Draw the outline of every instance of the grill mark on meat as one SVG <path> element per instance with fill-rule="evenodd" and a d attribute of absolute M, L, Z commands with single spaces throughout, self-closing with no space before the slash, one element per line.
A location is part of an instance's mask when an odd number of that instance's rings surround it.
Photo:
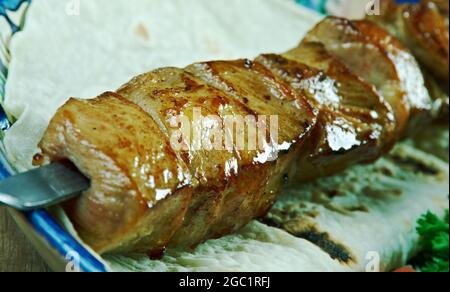
<path fill-rule="evenodd" d="M 220 61 L 200 63 L 187 67 L 187 71 L 196 77 L 199 78 L 209 85 L 223 92 L 241 104 L 252 109 L 252 115 L 256 117 L 265 113 L 260 110 L 268 111 L 267 101 L 271 106 L 273 114 L 277 114 L 281 108 L 285 106 L 284 102 L 291 102 L 298 101 L 302 109 L 310 116 L 315 116 L 313 107 L 300 95 L 294 93 L 290 87 L 264 67 L 256 61 L 249 62 L 248 60 L 239 60 L 235 61 Z M 292 125 L 296 126 L 295 121 L 296 117 L 290 113 L 283 113 L 282 118 L 289 120 L 282 128 L 288 125 Z M 248 80 L 242 81 L 248 85 L 243 87 L 242 84 L 236 83 L 236 76 L 247 78 Z M 270 137 L 269 128 L 266 135 L 266 137 Z M 263 103 L 266 108 L 260 108 Z M 271 115 L 266 112 L 266 116 Z M 308 130 L 305 127 L 303 131 Z M 299 139 L 303 138 L 302 135 Z"/>
<path fill-rule="evenodd" d="M 164 135 L 162 137 L 164 145 L 170 145 L 170 139 L 167 133 L 167 129 L 160 126 L 155 120 L 153 116 L 146 111 L 140 105 L 125 97 L 118 93 L 112 92 L 107 92 L 105 96 L 110 94 L 121 100 L 125 101 L 136 106 L 159 126 L 159 128 Z M 117 159 L 109 153 L 109 156 L 115 160 L 117 165 L 127 176 L 130 180 L 135 190 L 139 191 L 140 200 L 143 208 L 143 214 L 148 207 L 148 200 L 138 187 L 139 183 L 136 179 L 130 172 L 128 168 L 124 166 L 117 163 Z M 181 160 L 179 155 L 170 147 L 165 147 L 165 155 L 170 157 L 175 160 L 177 165 L 180 165 Z M 125 146 L 132 146 L 129 141 L 125 142 L 119 137 L 119 142 L 123 145 L 117 145 L 120 147 L 125 148 Z M 181 190 L 187 186 L 180 183 L 176 188 L 176 189 L 172 191 L 170 195 L 172 195 L 176 191 Z M 138 149 L 141 145 L 133 145 Z M 153 204 L 157 202 L 155 201 Z"/>

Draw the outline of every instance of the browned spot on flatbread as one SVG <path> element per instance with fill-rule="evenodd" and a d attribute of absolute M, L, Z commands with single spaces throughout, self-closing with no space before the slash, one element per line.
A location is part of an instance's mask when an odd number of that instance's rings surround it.
<path fill-rule="evenodd" d="M 356 261 L 352 255 L 346 247 L 332 239 L 328 233 L 319 231 L 315 222 L 312 221 L 305 218 L 294 219 L 284 223 L 269 216 L 261 220 L 261 222 L 269 226 L 281 229 L 296 237 L 304 239 L 316 245 L 329 255 L 332 259 L 337 260 L 342 263 L 349 264 L 356 263 Z"/>
<path fill-rule="evenodd" d="M 141 38 L 145 41 L 149 41 L 150 39 L 150 35 L 148 31 L 145 26 L 141 23 L 136 26 L 135 31 L 136 35 Z"/>

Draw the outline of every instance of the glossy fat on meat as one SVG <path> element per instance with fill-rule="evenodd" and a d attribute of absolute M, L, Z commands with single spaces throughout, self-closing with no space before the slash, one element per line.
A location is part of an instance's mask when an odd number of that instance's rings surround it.
<path fill-rule="evenodd" d="M 419 65 L 411 51 L 398 40 L 381 27 L 370 21 L 364 20 L 352 22 L 364 36 L 365 35 L 372 42 L 386 52 L 394 64 L 401 83 L 401 87 L 405 95 L 406 100 L 410 113 L 410 117 L 406 131 L 406 135 L 414 134 L 415 129 L 419 129 L 422 125 L 430 122 L 431 116 L 432 101 L 426 86 L 426 82 Z"/>
<path fill-rule="evenodd" d="M 172 150 L 165 135 L 148 115 L 137 106 L 115 93 L 106 93 L 92 101 L 71 99 L 60 109 L 53 119 L 40 145 L 44 155 L 54 161 L 69 160 L 79 168 L 91 181 L 91 188 L 77 199 L 66 204 L 65 208 L 83 240 L 97 251 L 101 253 L 113 251 L 149 251 L 157 251 L 164 248 L 168 241 L 182 224 L 192 192 L 190 174 L 185 164 Z"/>
<path fill-rule="evenodd" d="M 353 74 L 341 63 L 335 58 L 326 52 L 322 44 L 316 43 L 310 43 L 281 55 L 268 54 L 260 56 L 256 59 L 283 79 L 294 89 L 308 97 L 310 102 L 314 104 L 319 110 L 318 122 L 308 142 L 308 146 L 298 158 L 296 174 L 294 182 L 310 181 L 315 178 L 334 174 L 356 163 L 371 162 L 377 159 L 391 147 L 395 140 L 395 125 L 390 108 L 371 86 Z"/>
<path fill-rule="evenodd" d="M 188 67 L 186 70 L 210 86 L 225 93 L 231 99 L 245 106 L 254 116 L 276 116 L 278 120 L 278 141 L 271 141 L 276 143 L 279 153 L 279 158 L 273 155 L 270 144 L 262 145 L 267 151 L 261 151 L 252 157 L 253 163 L 260 164 L 267 160 L 276 158 L 276 162 L 270 170 L 270 177 L 266 179 L 262 198 L 259 194 L 256 201 L 251 197 L 240 198 L 239 192 L 231 193 L 227 198 L 218 220 L 213 226 L 210 236 L 216 238 L 226 231 L 230 231 L 229 226 L 234 226 L 242 208 L 256 208 L 255 219 L 264 216 L 269 210 L 278 195 L 281 183 L 291 175 L 292 160 L 299 155 L 300 147 L 314 127 L 316 120 L 316 112 L 306 100 L 303 95 L 297 93 L 261 65 L 249 60 L 238 60 L 236 61 L 219 61 L 195 64 Z M 247 190 L 259 181 L 258 177 L 252 174 L 252 169 L 247 167 L 244 174 L 249 180 L 241 186 L 243 190 Z M 267 137 L 271 140 L 275 139 L 268 132 Z"/>
<path fill-rule="evenodd" d="M 448 86 L 449 66 L 449 16 L 448 9 L 449 1 L 445 0 L 423 0 L 420 5 L 399 5 L 391 0 L 382 1 L 381 11 L 381 15 L 368 17 L 369 20 L 381 26 L 398 39 L 410 49 L 421 64 L 426 78 L 426 84 L 434 103 L 434 112 L 438 114 L 441 119 L 448 120 L 449 99 L 448 94 L 449 90 Z"/>
<path fill-rule="evenodd" d="M 438 79 L 443 82 L 448 82 L 449 74 L 449 41 L 448 18 L 448 1 L 439 1 L 427 0 L 418 5 L 397 5 L 388 0 L 382 10 L 382 15 L 378 17 L 371 17 L 370 19 L 386 28 L 392 34 L 398 38 L 410 48 L 418 60 Z"/>
<path fill-rule="evenodd" d="M 432 106 L 432 102 L 425 85 L 425 81 L 418 65 L 413 56 L 406 47 L 384 30 L 369 21 L 352 21 L 345 19 L 333 17 L 328 17 L 309 32 L 302 43 L 315 42 L 322 43 L 329 52 L 334 55 L 354 73 L 376 87 L 377 90 L 391 106 L 394 111 L 397 127 L 398 137 L 404 137 L 409 135 L 417 129 L 417 125 L 425 124 L 430 118 L 429 114 Z"/>
<path fill-rule="evenodd" d="M 249 70 L 247 61 L 220 62 L 224 71 L 227 66 L 240 66 L 240 76 L 249 75 L 248 79 L 253 81 L 252 93 L 241 100 L 232 94 L 214 87 L 182 69 L 165 68 L 139 76 L 114 93 L 108 93 L 92 100 L 84 101 L 72 99 L 60 109 L 52 121 L 40 145 L 44 155 L 51 161 L 70 160 L 92 180 L 92 188 L 70 204 L 66 208 L 82 238 L 100 253 L 110 252 L 147 251 L 157 253 L 166 247 L 193 247 L 207 239 L 220 237 L 237 230 L 253 219 L 264 216 L 273 205 L 286 176 L 290 171 L 291 162 L 299 153 L 303 144 L 316 123 L 316 112 L 303 96 L 293 92 L 259 64 L 258 70 Z M 225 123 L 226 116 L 237 117 L 268 115 L 279 115 L 279 134 L 273 138 L 267 130 L 263 149 L 251 149 L 248 133 L 244 137 L 244 149 L 239 148 L 236 140 L 230 150 L 192 149 L 188 142 L 186 149 L 174 149 L 172 137 L 179 125 L 172 123 L 177 116 L 186 116 L 191 124 L 194 120 L 193 109 L 199 109 L 202 115 L 216 117 L 221 125 Z M 214 131 L 207 130 L 201 136 L 212 137 Z"/>

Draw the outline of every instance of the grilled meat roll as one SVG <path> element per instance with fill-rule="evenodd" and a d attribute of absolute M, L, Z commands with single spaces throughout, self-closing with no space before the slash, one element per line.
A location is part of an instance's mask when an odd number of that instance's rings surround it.
<path fill-rule="evenodd" d="M 235 66 L 241 70 L 239 78 L 247 78 L 248 84 L 242 83 L 243 87 L 249 86 L 245 95 L 234 96 L 211 86 L 184 70 L 173 68 L 162 69 L 137 77 L 109 98 L 105 96 L 89 101 L 72 100 L 62 107 L 53 119 L 41 145 L 43 153 L 53 161 L 68 159 L 92 180 L 92 187 L 81 199 L 71 203 L 68 213 L 77 226 L 83 239 L 101 253 L 113 251 L 148 251 L 155 252 L 167 246 L 192 247 L 206 239 L 228 234 L 248 223 L 251 219 L 265 215 L 273 204 L 284 177 L 289 171 L 290 162 L 297 157 L 303 143 L 315 125 L 316 115 L 313 109 L 305 99 L 280 81 L 260 65 L 255 64 L 250 68 L 248 61 L 223 62 L 223 66 Z M 219 136 L 234 135 L 221 126 L 227 122 L 227 117 L 234 118 L 265 115 L 278 115 L 281 126 L 277 137 L 269 137 L 264 143 L 265 151 L 257 151 L 248 145 L 252 143 L 247 132 L 242 146 L 238 140 L 223 150 L 197 148 L 189 141 L 176 141 L 187 147 L 174 150 L 172 141 L 176 134 L 178 124 L 176 117 L 186 117 L 189 123 L 194 123 L 194 110 L 200 110 L 202 115 L 214 117 L 202 123 L 215 125 L 203 129 L 201 137 L 213 143 L 218 130 Z M 146 218 L 161 217 L 161 221 L 153 220 L 158 227 L 168 232 L 162 236 Z M 186 176 L 191 178 L 185 187 L 178 187 Z M 117 191 L 104 181 L 118 184 Z M 179 207 L 175 209 L 174 200 L 180 200 Z M 126 107 L 130 108 L 131 114 L 126 117 Z M 189 176 L 181 175 L 187 167 Z M 147 229 L 140 228 L 147 225 Z"/>
<path fill-rule="evenodd" d="M 47 161 L 71 160 L 92 182 L 91 189 L 65 207 L 83 239 L 100 253 L 142 251 L 158 252 L 166 247 L 193 247 L 207 239 L 220 237 L 237 230 L 253 219 L 264 216 L 273 204 L 284 182 L 302 182 L 333 174 L 355 163 L 370 162 L 390 150 L 398 137 L 409 134 L 412 125 L 424 124 L 429 120 L 430 102 L 419 68 L 408 50 L 383 30 L 365 22 L 351 22 L 330 17 L 316 27 L 298 47 L 282 55 L 266 54 L 253 60 L 219 61 L 194 64 L 183 69 L 163 68 L 138 76 L 114 93 L 106 93 L 92 100 L 72 99 L 58 110 L 39 146 Z M 269 115 L 278 118 L 278 134 L 266 129 L 257 133 L 250 127 L 239 130 L 236 120 L 248 125 L 259 123 L 258 117 L 264 117 L 262 124 L 268 126 Z M 194 143 L 180 132 L 180 128 L 195 136 L 194 129 L 200 130 Z"/>

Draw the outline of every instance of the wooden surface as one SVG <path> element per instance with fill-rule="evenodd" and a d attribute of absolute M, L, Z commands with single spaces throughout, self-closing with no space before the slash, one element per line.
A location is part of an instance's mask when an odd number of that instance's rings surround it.
<path fill-rule="evenodd" d="M 0 272 L 45 272 L 50 270 L 34 249 L 31 244 L 17 226 L 5 208 L 0 207 Z"/>

